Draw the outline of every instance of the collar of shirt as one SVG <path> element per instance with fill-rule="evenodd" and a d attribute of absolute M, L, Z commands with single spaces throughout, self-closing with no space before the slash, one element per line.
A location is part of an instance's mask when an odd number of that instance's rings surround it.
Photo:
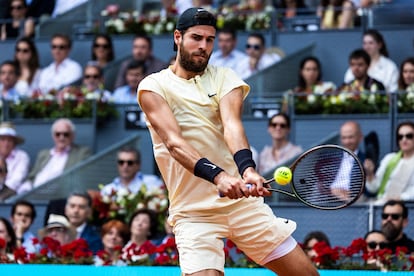
<path fill-rule="evenodd" d="M 137 172 L 135 176 L 131 181 L 131 183 L 135 181 L 141 181 L 142 183 L 143 179 L 143 175 L 140 171 L 138 172 Z M 113 182 L 115 185 L 124 186 L 124 184 L 122 183 L 120 178 L 118 177 L 116 177 Z"/>
<path fill-rule="evenodd" d="M 82 232 L 83 232 L 87 225 L 86 221 L 85 223 L 84 223 L 78 227 L 76 228 L 77 234 L 78 239 L 80 237 Z"/>
<path fill-rule="evenodd" d="M 61 155 L 68 154 L 70 151 L 71 147 L 69 146 L 65 147 L 65 149 L 61 152 L 56 151 L 55 147 L 54 149 L 53 147 L 50 151 L 50 155 Z"/>

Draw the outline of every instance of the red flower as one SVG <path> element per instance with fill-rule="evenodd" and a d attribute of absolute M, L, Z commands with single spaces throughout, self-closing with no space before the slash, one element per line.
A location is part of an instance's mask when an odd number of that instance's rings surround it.
<path fill-rule="evenodd" d="M 4 239 L 0 238 L 0 249 L 6 248 L 7 243 L 6 242 Z"/>

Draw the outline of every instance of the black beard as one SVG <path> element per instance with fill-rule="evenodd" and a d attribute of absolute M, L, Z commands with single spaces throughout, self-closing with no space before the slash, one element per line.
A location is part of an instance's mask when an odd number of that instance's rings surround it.
<path fill-rule="evenodd" d="M 382 231 L 389 241 L 393 241 L 397 238 L 400 233 L 401 229 L 396 228 L 391 222 L 387 222 L 383 225 L 382 226 Z"/>
<path fill-rule="evenodd" d="M 199 62 L 197 63 L 191 60 L 191 54 L 185 50 L 183 46 L 181 44 L 180 47 L 180 55 L 179 62 L 182 67 L 187 71 L 195 73 L 203 73 L 206 68 L 208 64 L 209 56 L 206 61 L 207 62 Z"/>

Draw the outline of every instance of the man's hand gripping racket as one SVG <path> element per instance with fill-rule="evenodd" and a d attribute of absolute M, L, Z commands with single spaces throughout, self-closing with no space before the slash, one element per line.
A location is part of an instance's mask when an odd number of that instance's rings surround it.
<path fill-rule="evenodd" d="M 365 177 L 363 168 L 357 156 L 352 152 L 340 146 L 334 145 L 320 145 L 312 148 L 300 155 L 290 167 L 281 167 L 276 170 L 274 174 L 274 178 L 264 182 L 263 185 L 268 191 L 277 192 L 296 198 L 307 205 L 318 209 L 333 210 L 343 208 L 350 205 L 356 201 L 363 191 L 365 183 Z M 275 188 L 270 187 L 271 182 L 275 182 L 282 186 L 290 183 L 291 192 Z M 245 186 L 251 187 L 251 183 Z"/>

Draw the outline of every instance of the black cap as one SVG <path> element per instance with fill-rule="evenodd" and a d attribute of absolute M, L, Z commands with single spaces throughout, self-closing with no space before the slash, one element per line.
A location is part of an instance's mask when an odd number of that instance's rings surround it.
<path fill-rule="evenodd" d="M 202 8 L 193 7 L 186 10 L 182 13 L 177 22 L 176 29 L 180 31 L 182 31 L 186 30 L 191 27 L 198 25 L 205 25 L 212 26 L 216 29 L 216 19 L 214 15 L 208 11 L 206 9 Z M 174 43 L 173 47 L 174 51 L 177 51 L 177 45 Z"/>
<path fill-rule="evenodd" d="M 202 8 L 193 7 L 188 9 L 182 13 L 177 22 L 176 29 L 182 31 L 194 26 L 199 25 L 205 25 L 212 26 L 216 29 L 216 19 L 214 15 L 208 11 L 206 9 Z"/>

